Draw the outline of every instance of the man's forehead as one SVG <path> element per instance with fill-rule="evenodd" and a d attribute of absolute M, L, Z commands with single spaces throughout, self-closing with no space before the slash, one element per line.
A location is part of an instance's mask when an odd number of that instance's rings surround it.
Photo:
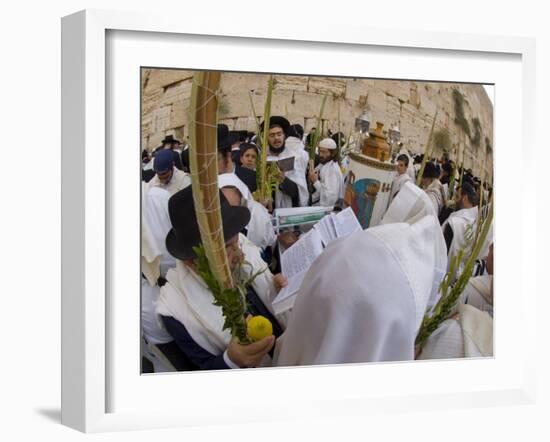
<path fill-rule="evenodd" d="M 276 133 L 280 131 L 281 133 L 283 132 L 283 128 L 281 126 L 277 125 L 274 125 L 270 127 L 268 132 L 271 133 Z"/>

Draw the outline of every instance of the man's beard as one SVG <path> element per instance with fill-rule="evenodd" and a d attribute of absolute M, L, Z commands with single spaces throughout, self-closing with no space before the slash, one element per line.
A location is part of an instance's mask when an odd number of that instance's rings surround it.
<path fill-rule="evenodd" d="M 279 154 L 283 152 L 285 148 L 285 143 L 283 143 L 281 147 L 277 148 L 274 147 L 270 145 L 269 147 L 271 152 L 278 155 Z"/>

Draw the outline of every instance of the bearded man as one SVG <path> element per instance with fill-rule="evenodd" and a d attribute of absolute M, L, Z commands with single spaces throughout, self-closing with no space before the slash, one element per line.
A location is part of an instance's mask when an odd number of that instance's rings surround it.
<path fill-rule="evenodd" d="M 308 177 L 315 190 L 312 196 L 312 204 L 324 207 L 329 207 L 338 205 L 343 200 L 344 180 L 337 159 L 337 146 L 335 141 L 330 138 L 324 138 L 319 144 L 319 150 L 320 164 L 313 170 L 309 172 Z"/>
<path fill-rule="evenodd" d="M 286 145 L 286 140 L 289 134 L 290 124 L 286 118 L 279 116 L 272 116 L 269 121 L 269 126 L 267 130 L 269 149 L 268 155 L 274 160 L 282 160 L 290 157 L 294 157 L 294 168 L 285 172 L 279 170 L 277 175 L 278 183 L 278 187 L 275 193 L 274 204 L 276 208 L 298 207 L 307 205 L 309 195 L 305 178 L 308 160 L 307 153 L 301 148 Z M 264 122 L 262 122 L 261 129 L 264 130 Z"/>

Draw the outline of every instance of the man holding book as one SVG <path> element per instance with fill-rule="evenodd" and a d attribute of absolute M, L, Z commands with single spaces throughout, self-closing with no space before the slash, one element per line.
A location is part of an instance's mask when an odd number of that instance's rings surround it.
<path fill-rule="evenodd" d="M 269 126 L 267 132 L 269 146 L 268 161 L 275 161 L 279 162 L 290 157 L 294 157 L 294 162 L 291 169 L 283 170 L 279 167 L 278 180 L 278 187 L 276 191 L 274 200 L 276 208 L 298 207 L 307 205 L 308 197 L 307 183 L 305 177 L 307 165 L 307 160 L 301 150 L 286 146 L 286 140 L 290 125 L 289 121 L 285 118 L 280 116 L 272 116 L 269 121 Z M 263 121 L 261 127 L 263 131 L 265 125 Z"/>

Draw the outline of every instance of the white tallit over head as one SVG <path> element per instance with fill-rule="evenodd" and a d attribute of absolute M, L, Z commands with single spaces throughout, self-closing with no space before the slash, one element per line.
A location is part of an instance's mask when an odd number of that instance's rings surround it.
<path fill-rule="evenodd" d="M 251 240 L 255 245 L 263 249 L 269 246 L 274 246 L 277 239 L 270 215 L 266 208 L 256 201 L 255 201 L 246 184 L 233 173 L 227 173 L 218 175 L 218 185 L 220 189 L 230 186 L 238 189 L 246 203 L 247 207 L 251 213 L 250 223 L 246 226 L 247 232 L 247 238 Z"/>
<path fill-rule="evenodd" d="M 374 227 L 354 234 L 330 244 L 312 265 L 297 296 L 286 330 L 276 350 L 276 364 L 280 366 L 410 360 L 414 359 L 414 342 L 428 302 L 443 277 L 446 265 L 446 252 L 443 236 L 433 235 L 438 223 L 434 216 L 426 216 L 413 225 L 398 223 Z"/>
<path fill-rule="evenodd" d="M 413 183 L 409 181 L 404 183 L 401 187 L 399 192 L 389 206 L 380 224 L 398 223 L 403 222 L 413 224 L 418 220 L 427 215 L 431 215 L 438 216 L 435 212 L 433 204 L 427 194 L 421 189 Z"/>
<path fill-rule="evenodd" d="M 160 273 L 165 273 L 169 267 L 175 267 L 175 259 L 170 255 L 166 249 L 165 242 L 166 236 L 172 227 L 169 216 L 168 207 L 168 201 L 171 196 L 169 192 L 159 187 L 152 187 L 142 186 L 142 271 L 151 285 L 155 285 Z"/>
<path fill-rule="evenodd" d="M 246 185 L 236 174 L 232 173 L 226 173 L 218 175 L 218 187 L 221 189 L 225 187 L 236 187 L 240 192 L 242 197 L 247 201 L 251 200 L 252 196 L 249 189 Z"/>

